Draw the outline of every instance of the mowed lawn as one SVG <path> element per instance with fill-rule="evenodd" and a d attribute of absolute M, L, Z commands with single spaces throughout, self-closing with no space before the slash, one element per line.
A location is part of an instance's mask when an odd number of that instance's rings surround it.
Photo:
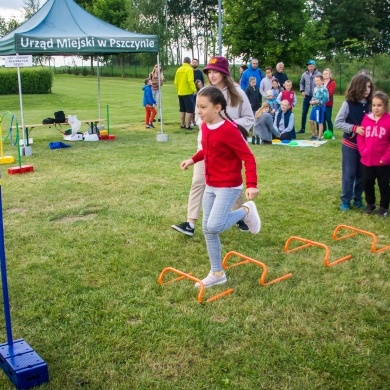
<path fill-rule="evenodd" d="M 263 269 L 251 263 L 227 269 L 228 283 L 205 291 L 204 300 L 228 288 L 234 288 L 233 294 L 210 303 L 199 304 L 193 282 L 185 280 L 162 286 L 156 281 L 164 268 L 172 267 L 202 278 L 209 272 L 209 263 L 199 221 L 193 238 L 183 237 L 169 226 L 185 220 L 192 170 L 181 171 L 178 164 L 195 153 L 197 133 L 180 130 L 177 99 L 172 81 L 163 85 L 163 131 L 168 134 L 168 142 L 156 142 L 157 129 L 145 129 L 141 79 L 102 78 L 101 83 L 101 115 L 104 119 L 109 105 L 110 133 L 116 136 L 114 141 L 75 142 L 67 149 L 51 150 L 47 143 L 62 140 L 62 134 L 53 127 L 36 127 L 31 131 L 33 156 L 22 158 L 23 164 L 32 164 L 35 172 L 22 175 L 8 175 L 7 168 L 18 163 L 1 165 L 5 242 L 14 339 L 24 338 L 48 364 L 50 379 L 41 389 L 235 389 L 244 390 L 267 389 L 390 389 L 390 305 L 389 270 L 390 250 L 374 253 L 370 252 L 372 237 L 360 234 L 338 242 L 332 239 L 333 230 L 342 223 L 376 234 L 378 249 L 390 244 L 390 221 L 373 216 L 365 217 L 357 209 L 344 213 L 339 210 L 341 179 L 341 131 L 335 130 L 336 139 L 320 147 L 250 146 L 257 159 L 260 194 L 256 201 L 262 220 L 262 230 L 257 237 L 234 228 L 221 234 L 223 252 L 236 251 L 267 264 L 266 282 L 291 272 L 291 278 L 264 287 L 258 283 Z M 39 123 L 59 109 L 83 119 L 97 119 L 97 79 L 92 77 L 55 75 L 52 95 L 23 95 L 26 124 Z M 330 261 L 352 254 L 352 259 L 330 267 L 324 266 L 324 247 L 310 247 L 290 253 L 284 253 L 284 244 L 293 235 L 325 244 L 330 250 Z M 20 123 L 19 96 L 0 96 L 0 114 L 9 111 L 16 114 Z M 4 155 L 18 156 L 8 137 L 3 143 Z M 6 375 L 0 372 L 0 389 L 13 389 Z M 10 116 L 5 114 L 2 127 L 3 139 L 8 133 Z M 302 99 L 298 96 L 299 105 L 294 111 L 299 130 Z M 337 95 L 334 110 L 334 117 L 344 98 Z M 6 341 L 4 320 L 0 320 L 1 340 Z M 298 139 L 309 138 L 308 132 Z M 167 281 L 175 276 L 167 273 Z"/>

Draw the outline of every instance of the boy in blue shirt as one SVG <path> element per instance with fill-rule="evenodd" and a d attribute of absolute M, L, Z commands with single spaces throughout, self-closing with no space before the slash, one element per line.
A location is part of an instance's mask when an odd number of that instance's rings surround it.
<path fill-rule="evenodd" d="M 143 99 L 143 105 L 145 109 L 145 124 L 147 129 L 152 128 L 154 128 L 153 121 L 155 117 L 157 112 L 155 108 L 156 104 L 157 104 L 153 96 L 152 89 L 151 90 L 152 80 L 148 78 L 147 77 L 144 81 L 145 85 L 141 88 L 144 92 Z"/>
<path fill-rule="evenodd" d="M 323 75 L 316 75 L 315 79 L 315 83 L 316 87 L 314 88 L 312 100 L 310 102 L 312 109 L 309 122 L 310 124 L 312 135 L 310 140 L 317 140 L 321 141 L 323 132 L 325 115 L 326 108 L 325 104 L 328 102 L 329 98 L 328 90 L 324 85 Z M 316 131 L 316 124 L 318 124 L 318 136 L 317 138 Z"/>

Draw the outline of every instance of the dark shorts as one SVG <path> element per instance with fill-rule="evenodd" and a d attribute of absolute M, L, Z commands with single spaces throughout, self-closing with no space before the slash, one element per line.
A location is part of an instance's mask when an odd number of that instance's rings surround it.
<path fill-rule="evenodd" d="M 191 94 L 192 95 L 188 95 L 178 96 L 179 100 L 179 111 L 181 112 L 192 113 L 190 114 L 194 113 L 195 107 L 193 95 Z"/>

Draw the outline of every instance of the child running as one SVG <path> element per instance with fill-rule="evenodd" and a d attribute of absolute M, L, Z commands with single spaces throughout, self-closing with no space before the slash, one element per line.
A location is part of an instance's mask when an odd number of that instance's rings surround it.
<path fill-rule="evenodd" d="M 379 209 L 376 213 L 378 217 L 387 217 L 390 200 L 390 114 L 388 113 L 389 103 L 388 95 L 383 92 L 378 91 L 374 93 L 372 103 L 372 113 L 365 115 L 361 125 L 364 130 L 364 135 L 357 135 L 357 143 L 359 152 L 361 156 L 361 162 L 363 166 L 363 188 L 367 205 L 364 211 L 365 216 L 373 213 L 376 208 L 375 201 L 375 180 L 377 180 L 380 194 L 380 198 Z"/>
<path fill-rule="evenodd" d="M 205 161 L 205 174 L 206 186 L 203 197 L 203 228 L 211 269 L 207 277 L 202 280 L 204 287 L 206 288 L 225 283 L 227 279 L 222 267 L 221 243 L 219 235 L 243 218 L 248 227 L 250 232 L 256 234 L 260 231 L 261 223 L 255 204 L 252 200 L 257 197 L 259 191 L 257 187 L 256 161 L 246 142 L 248 132 L 242 126 L 234 124 L 226 110 L 227 102 L 221 90 L 213 86 L 208 86 L 199 91 L 197 98 L 197 109 L 202 122 L 202 148 L 191 158 L 183 161 L 179 167 L 184 170 L 201 160 Z M 249 201 L 236 210 L 231 211 L 233 205 L 242 191 L 243 184 L 242 175 L 242 161 L 245 165 L 246 183 L 246 197 Z M 195 286 L 199 288 L 200 284 L 196 282 Z"/>
<path fill-rule="evenodd" d="M 353 206 L 359 209 L 363 209 L 362 195 L 363 191 L 362 176 L 362 166 L 357 146 L 357 134 L 364 135 L 364 130 L 361 125 L 365 113 L 369 113 L 371 108 L 371 102 L 374 88 L 373 83 L 370 77 L 362 74 L 357 74 L 351 81 L 346 93 L 346 99 L 343 103 L 335 119 L 335 127 L 344 132 L 342 142 L 342 187 L 340 211 L 349 211 L 351 206 L 350 202 L 353 200 Z"/>

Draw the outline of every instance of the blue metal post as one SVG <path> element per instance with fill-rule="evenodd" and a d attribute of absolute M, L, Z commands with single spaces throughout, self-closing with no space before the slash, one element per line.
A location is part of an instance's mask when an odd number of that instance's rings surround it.
<path fill-rule="evenodd" d="M 3 218 L 2 209 L 1 178 L 1 172 L 0 174 L 0 258 L 1 268 L 2 288 L 4 305 L 5 323 L 6 324 L 7 342 L 8 344 L 12 344 L 13 340 L 12 331 L 10 309 L 9 302 L 8 287 L 7 278 L 6 263 L 5 248 L 4 239 L 4 235 Z"/>

